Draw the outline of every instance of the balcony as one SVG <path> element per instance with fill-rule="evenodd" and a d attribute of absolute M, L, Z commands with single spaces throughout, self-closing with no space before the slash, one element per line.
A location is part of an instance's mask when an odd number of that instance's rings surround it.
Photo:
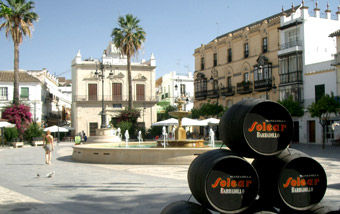
<path fill-rule="evenodd" d="M 237 84 L 237 93 L 240 94 L 247 94 L 252 92 L 253 91 L 252 84 L 252 83 L 248 81 L 244 82 L 245 81 L 238 83 Z"/>
<path fill-rule="evenodd" d="M 76 102 L 100 102 L 102 101 L 102 97 L 100 94 L 99 96 L 95 95 L 76 95 L 73 97 L 73 101 Z M 129 95 L 116 95 L 114 96 L 110 95 L 106 95 L 108 96 L 104 96 L 104 101 L 107 102 L 117 102 L 121 103 L 124 102 L 128 102 Z M 155 96 L 135 95 L 133 95 L 132 98 L 133 102 L 157 102 L 157 97 Z"/>
<path fill-rule="evenodd" d="M 230 86 L 222 88 L 221 89 L 221 95 L 223 96 L 227 96 L 225 97 L 229 96 L 233 96 L 235 93 L 235 86 Z"/>
<path fill-rule="evenodd" d="M 195 91 L 195 99 L 198 100 L 202 100 L 206 99 L 207 95 L 207 91 Z"/>
<path fill-rule="evenodd" d="M 280 45 L 280 50 L 278 52 L 278 56 L 287 54 L 293 52 L 302 51 L 303 49 L 303 42 L 300 40 L 296 40 L 298 41 L 291 41 L 284 43 Z"/>
<path fill-rule="evenodd" d="M 294 83 L 303 83 L 303 80 L 302 71 L 295 71 L 295 72 L 280 74 L 280 85 L 284 85 Z"/>
<path fill-rule="evenodd" d="M 272 88 L 272 79 L 264 79 L 262 80 L 254 81 L 254 90 L 259 91 L 264 91 L 268 89 Z"/>
<path fill-rule="evenodd" d="M 214 89 L 212 90 L 208 90 L 207 93 L 207 97 L 210 98 L 215 98 L 219 97 L 219 90 L 218 89 Z"/>

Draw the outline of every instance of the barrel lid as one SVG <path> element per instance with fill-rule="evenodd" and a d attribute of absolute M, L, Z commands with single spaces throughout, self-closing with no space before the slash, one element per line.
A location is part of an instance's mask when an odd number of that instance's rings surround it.
<path fill-rule="evenodd" d="M 288 162 L 283 168 L 280 173 L 278 183 L 278 187 L 280 196 L 286 205 L 294 209 L 299 210 L 305 210 L 309 209 L 321 201 L 326 191 L 327 185 L 327 179 L 326 174 L 323 168 L 317 161 L 312 158 L 308 157 L 300 157 L 295 159 Z"/>
<path fill-rule="evenodd" d="M 209 201 L 210 205 L 219 212 L 238 213 L 248 208 L 255 200 L 257 196 L 259 188 L 259 179 L 256 171 L 251 164 L 242 158 L 235 156 L 233 157 L 229 157 L 221 158 L 212 168 L 208 174 L 205 180 L 205 192 Z"/>
<path fill-rule="evenodd" d="M 275 102 L 269 101 L 265 101 L 258 103 L 251 108 L 246 116 L 245 115 L 243 126 L 243 133 L 247 143 L 256 153 L 269 156 L 278 154 L 289 145 L 292 139 L 293 135 L 293 122 L 291 117 L 287 109 L 280 104 Z"/>

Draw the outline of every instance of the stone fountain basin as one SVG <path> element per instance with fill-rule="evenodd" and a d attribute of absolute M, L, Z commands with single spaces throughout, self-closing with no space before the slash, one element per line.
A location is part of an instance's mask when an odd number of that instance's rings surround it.
<path fill-rule="evenodd" d="M 72 159 L 76 161 L 89 163 L 112 164 L 134 164 L 157 165 L 189 165 L 198 155 L 210 150 L 218 148 L 150 148 L 113 148 L 105 147 L 105 144 L 96 143 L 96 144 L 77 145 L 73 147 Z"/>

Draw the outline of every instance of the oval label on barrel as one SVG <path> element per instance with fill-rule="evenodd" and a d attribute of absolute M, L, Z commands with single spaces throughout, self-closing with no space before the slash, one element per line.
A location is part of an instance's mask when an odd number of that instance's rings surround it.
<path fill-rule="evenodd" d="M 277 103 L 273 102 L 264 102 L 260 103 L 252 108 L 247 115 L 244 120 L 243 129 L 244 136 L 248 144 L 252 149 L 260 154 L 268 155 L 274 154 L 286 148 L 292 139 L 293 135 L 293 122 L 291 117 L 288 111 L 284 107 Z"/>
<path fill-rule="evenodd" d="M 246 161 L 239 158 L 227 158 L 218 162 L 212 169 L 208 175 L 206 181 L 206 191 L 207 197 L 210 203 L 213 207 L 219 211 L 239 211 L 248 207 L 255 199 L 258 193 L 259 183 L 257 174 L 254 168 Z"/>
<path fill-rule="evenodd" d="M 305 208 L 315 204 L 321 201 L 325 193 L 327 186 L 327 180 L 325 172 L 322 166 L 318 162 L 313 159 L 300 157 L 300 158 L 293 160 L 287 164 L 281 172 L 278 185 L 279 185 L 279 192 L 281 197 L 285 203 L 289 206 L 293 208 Z"/>

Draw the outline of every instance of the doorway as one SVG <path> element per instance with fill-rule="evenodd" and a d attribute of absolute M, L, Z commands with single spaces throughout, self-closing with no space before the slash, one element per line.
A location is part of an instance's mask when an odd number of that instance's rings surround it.
<path fill-rule="evenodd" d="M 309 142 L 311 143 L 315 143 L 315 121 L 308 121 L 308 125 L 309 137 Z"/>
<path fill-rule="evenodd" d="M 299 121 L 294 121 L 294 132 L 292 142 L 294 143 L 298 143 L 299 141 Z"/>

